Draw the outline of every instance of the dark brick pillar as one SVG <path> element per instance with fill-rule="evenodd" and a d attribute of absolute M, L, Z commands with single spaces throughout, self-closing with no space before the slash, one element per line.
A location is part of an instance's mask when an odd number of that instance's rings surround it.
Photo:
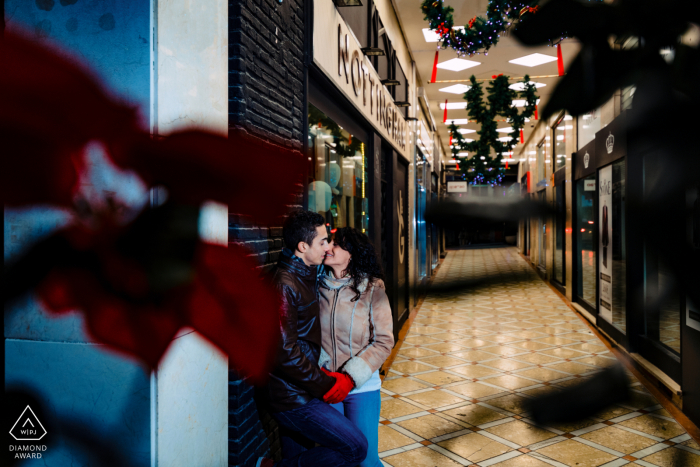
<path fill-rule="evenodd" d="M 304 39 L 304 0 L 233 0 L 229 0 L 229 128 L 243 129 L 250 134 L 273 143 L 301 150 L 305 112 L 303 51 Z M 229 378 L 229 466 L 253 466 L 258 456 L 265 456 L 280 460 L 280 446 L 276 422 L 261 408 L 257 406 L 253 397 L 253 390 L 232 371 Z M 229 242 L 244 245 L 258 258 L 261 269 L 268 269 L 276 262 L 283 246 L 281 227 L 264 228 L 253 225 L 246 217 L 236 213 L 229 213 Z M 302 207 L 304 197 L 299 193 L 292 207 Z M 264 180 L 264 172 L 247 174 Z M 239 157 L 256 157 L 256 154 L 243 154 Z"/>

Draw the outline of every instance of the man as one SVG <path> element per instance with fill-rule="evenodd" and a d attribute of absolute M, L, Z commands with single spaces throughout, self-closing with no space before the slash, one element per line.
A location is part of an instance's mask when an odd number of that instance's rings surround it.
<path fill-rule="evenodd" d="M 321 347 L 321 335 L 317 281 L 319 268 L 330 248 L 324 217 L 309 211 L 296 211 L 288 218 L 283 229 L 285 247 L 271 279 L 282 297 L 282 308 L 280 314 L 281 343 L 276 364 L 271 374 L 266 393 L 270 410 L 280 426 L 283 459 L 276 467 L 331 466 L 355 466 L 365 459 L 367 450 L 366 438 L 354 424 L 332 407 L 320 399 L 327 395 L 347 395 L 354 385 L 352 379 L 344 373 L 324 373 L 318 364 Z M 270 467 L 274 465 L 270 459 L 259 458 L 256 467 Z"/>

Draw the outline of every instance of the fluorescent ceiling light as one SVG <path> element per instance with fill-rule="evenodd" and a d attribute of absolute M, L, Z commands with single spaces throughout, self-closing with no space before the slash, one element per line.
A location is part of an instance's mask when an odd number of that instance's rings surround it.
<path fill-rule="evenodd" d="M 478 130 L 470 129 L 458 129 L 459 133 L 463 134 L 467 134 L 476 132 Z"/>
<path fill-rule="evenodd" d="M 538 53 L 534 53 L 514 60 L 510 60 L 509 63 L 532 67 L 558 60 L 557 57 Z"/>
<path fill-rule="evenodd" d="M 439 91 L 448 93 L 457 94 L 463 94 L 471 87 L 463 84 L 457 84 L 455 85 L 454 85 L 439 89 Z"/>
<path fill-rule="evenodd" d="M 527 101 L 524 99 L 516 99 L 512 101 L 514 107 L 523 107 L 526 105 Z M 537 99 L 536 104 L 539 104 L 540 100 L 541 99 Z"/>
<path fill-rule="evenodd" d="M 508 142 L 512 140 L 512 138 L 510 137 L 502 137 L 498 138 L 499 141 L 504 142 Z"/>
<path fill-rule="evenodd" d="M 480 65 L 480 62 L 457 58 L 454 58 L 438 64 L 437 67 L 438 68 L 444 69 L 452 71 L 461 71 L 473 67 Z"/>
<path fill-rule="evenodd" d="M 461 158 L 468 157 L 468 152 L 461 152 L 456 155 L 459 157 L 463 157 Z"/>
<path fill-rule="evenodd" d="M 469 123 L 469 119 L 449 119 L 445 122 L 448 124 L 453 124 L 458 125 L 467 124 Z"/>
<path fill-rule="evenodd" d="M 573 117 L 569 115 L 566 115 L 564 118 L 565 121 L 568 121 L 573 120 Z"/>
<path fill-rule="evenodd" d="M 523 91 L 525 88 L 525 84 L 521 82 L 516 82 L 518 83 L 511 84 L 508 88 L 518 91 Z M 531 84 L 538 88 L 546 86 L 546 84 L 542 83 L 529 81 L 529 84 Z"/>
<path fill-rule="evenodd" d="M 441 37 L 434 31 L 428 28 L 423 28 L 422 31 L 426 42 L 437 42 L 441 40 Z M 458 30 L 464 30 L 464 26 L 453 26 L 453 29 Z"/>
<path fill-rule="evenodd" d="M 447 105 L 447 109 L 466 109 L 467 105 L 467 102 L 457 102 L 449 103 L 448 101 Z M 440 103 L 440 109 L 445 109 L 445 103 Z"/>
<path fill-rule="evenodd" d="M 506 127 L 504 128 L 500 128 L 495 131 L 500 132 L 505 132 L 509 133 L 513 131 L 513 128 L 511 127 Z"/>

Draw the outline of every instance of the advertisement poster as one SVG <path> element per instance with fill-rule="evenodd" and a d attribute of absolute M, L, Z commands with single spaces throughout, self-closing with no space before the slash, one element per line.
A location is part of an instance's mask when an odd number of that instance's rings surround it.
<path fill-rule="evenodd" d="M 599 273 L 599 314 L 608 321 L 612 323 L 612 272 L 613 268 L 612 259 L 612 217 L 613 213 L 612 204 L 612 164 L 599 170 Z"/>

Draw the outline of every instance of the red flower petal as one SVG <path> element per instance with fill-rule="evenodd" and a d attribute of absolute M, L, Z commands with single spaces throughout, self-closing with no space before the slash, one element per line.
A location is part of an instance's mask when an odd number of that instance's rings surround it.
<path fill-rule="evenodd" d="M 232 130 L 228 138 L 203 131 L 185 131 L 173 134 L 157 141 L 145 137 L 135 141 L 132 146 L 115 152 L 115 161 L 122 166 L 135 169 L 151 186 L 158 185 L 166 186 L 173 201 L 196 204 L 212 200 L 227 204 L 230 212 L 250 214 L 256 223 L 268 225 L 281 222 L 279 217 L 285 214 L 295 195 L 299 190 L 306 168 L 306 163 L 300 152 L 271 144 L 249 136 L 244 131 Z"/>
<path fill-rule="evenodd" d="M 189 320 L 193 328 L 229 355 L 231 367 L 250 379 L 256 385 L 265 381 L 276 357 L 279 337 L 279 299 L 274 289 L 261 278 L 255 267 L 257 263 L 245 256 L 249 251 L 231 244 L 229 248 L 203 243 L 199 252 L 198 271 L 190 303 Z"/>
<path fill-rule="evenodd" d="M 87 70 L 66 54 L 53 49 L 45 43 L 37 43 L 14 32 L 6 31 L 0 45 L 0 57 L 2 65 L 0 76 L 0 139 L 3 143 L 2 194 L 4 202 L 11 205 L 35 203 L 71 204 L 74 188 L 83 165 L 81 147 L 91 140 L 113 141 L 124 131 L 132 131 L 135 125 L 135 112 L 107 95 L 98 82 Z"/>

